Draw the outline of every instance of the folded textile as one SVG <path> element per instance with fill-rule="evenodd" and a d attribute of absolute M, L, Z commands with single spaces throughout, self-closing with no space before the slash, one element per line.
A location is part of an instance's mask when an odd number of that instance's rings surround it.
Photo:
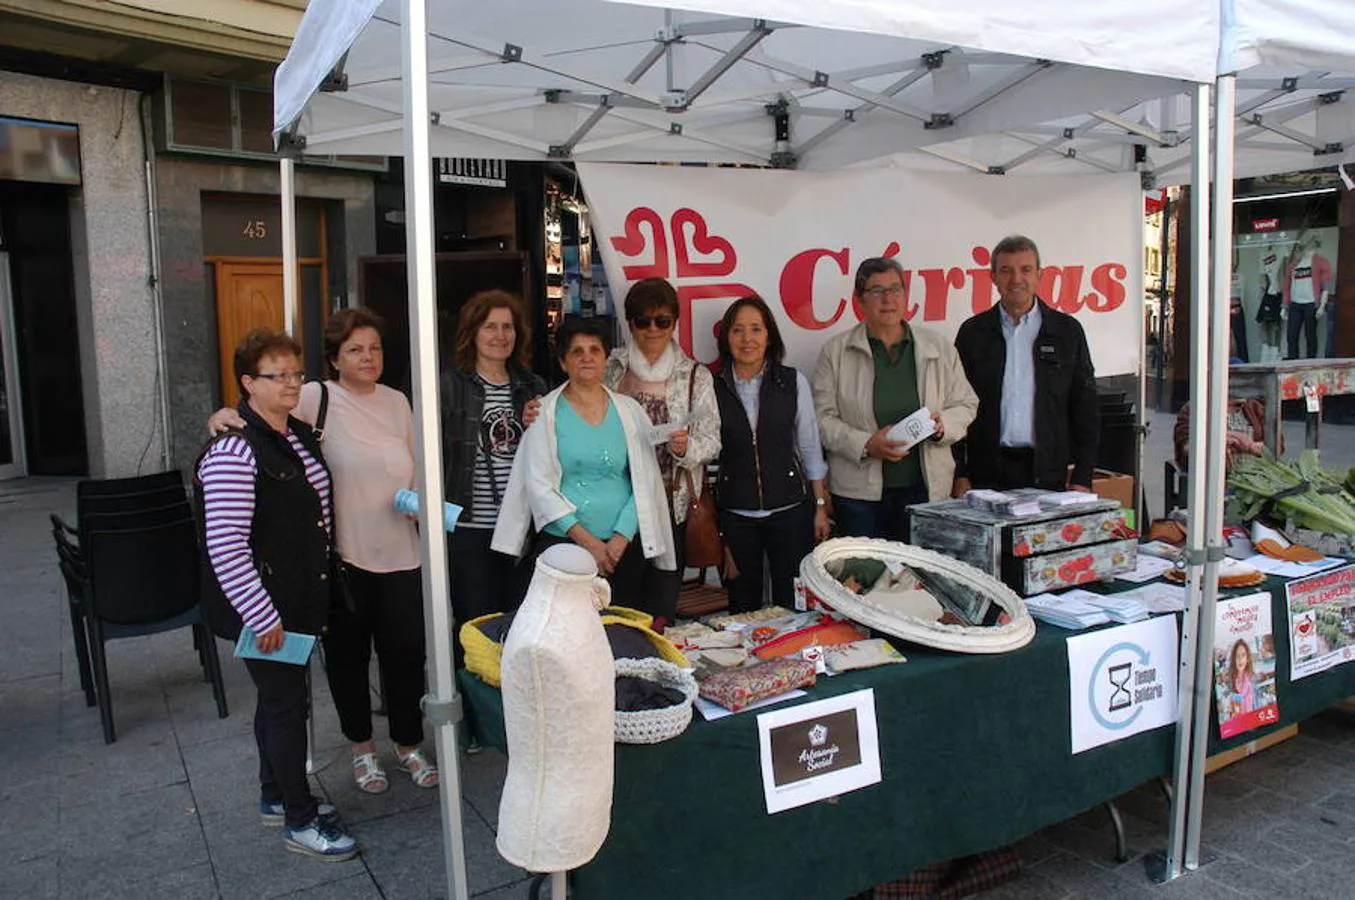
<path fill-rule="evenodd" d="M 789 658 L 782 658 L 713 675 L 701 683 L 700 696 L 735 712 L 751 704 L 798 688 L 811 686 L 817 681 L 813 663 Z"/>

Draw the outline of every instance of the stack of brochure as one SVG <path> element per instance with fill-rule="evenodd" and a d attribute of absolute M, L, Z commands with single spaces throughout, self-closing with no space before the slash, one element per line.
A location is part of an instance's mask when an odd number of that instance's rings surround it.
<path fill-rule="evenodd" d="M 1110 623 L 1111 619 L 1103 610 L 1076 597 L 1062 596 L 1045 593 L 1026 598 L 1025 603 L 1033 618 L 1070 630 L 1081 630 L 1092 626 Z"/>
<path fill-rule="evenodd" d="M 1064 595 L 1073 594 L 1075 599 L 1102 610 L 1116 623 L 1129 623 L 1141 621 L 1149 617 L 1149 610 L 1139 598 L 1125 594 L 1111 595 L 1103 595 L 1081 590 L 1073 590 Z"/>
<path fill-rule="evenodd" d="M 1074 491 L 1064 491 L 1060 492 L 1051 492 L 1040 495 L 1038 499 L 1041 506 L 1047 509 L 1059 509 L 1067 507 L 1100 502 L 1100 497 L 1094 493 Z"/>
<path fill-rule="evenodd" d="M 966 492 L 964 498 L 965 504 L 971 508 L 978 509 L 1003 517 L 1024 517 L 1038 515 L 1042 512 L 1039 499 L 1029 496 L 1017 496 L 999 491 L 984 489 L 977 489 Z"/>

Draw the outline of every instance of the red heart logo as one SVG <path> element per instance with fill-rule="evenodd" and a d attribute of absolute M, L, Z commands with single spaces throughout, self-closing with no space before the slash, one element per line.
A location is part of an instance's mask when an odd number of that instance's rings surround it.
<path fill-rule="evenodd" d="M 641 224 L 648 224 L 653 241 L 653 261 L 649 263 L 623 266 L 622 270 L 626 279 L 634 281 L 652 277 L 666 278 L 669 274 L 669 254 L 666 230 L 661 216 L 650 207 L 636 207 L 629 212 L 625 220 L 625 235 L 610 238 L 611 246 L 622 256 L 636 258 L 645 252 L 648 242 L 641 229 Z"/>
<path fill-rule="evenodd" d="M 1313 624 L 1311 620 L 1307 619 L 1299 620 L 1297 627 L 1298 634 L 1305 636 L 1309 634 L 1313 629 Z"/>
<path fill-rule="evenodd" d="M 737 255 L 731 243 L 725 238 L 711 235 L 704 217 L 698 212 L 689 208 L 680 208 L 671 216 L 671 225 L 676 255 L 676 277 L 725 277 L 732 274 L 737 264 Z M 711 258 L 704 261 L 694 262 L 690 259 L 693 251 L 701 256 Z M 688 226 L 691 226 L 690 245 L 688 241 Z M 719 261 L 713 261 L 713 257 L 719 257 Z"/>

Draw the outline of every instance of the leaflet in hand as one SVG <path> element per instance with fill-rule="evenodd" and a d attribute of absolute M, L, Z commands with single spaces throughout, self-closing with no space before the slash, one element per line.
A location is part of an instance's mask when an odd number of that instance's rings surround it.
<path fill-rule="evenodd" d="M 650 426 L 647 437 L 649 443 L 656 446 L 668 442 L 674 433 L 688 427 L 688 421 L 684 419 Z"/>
<path fill-rule="evenodd" d="M 923 406 L 891 427 L 886 437 L 892 442 L 904 442 L 903 450 L 909 450 L 917 444 L 930 437 L 935 433 L 935 423 L 929 410 Z"/>
<path fill-rule="evenodd" d="M 272 653 L 265 654 L 258 650 L 256 635 L 250 627 L 243 627 L 233 654 L 238 658 L 255 659 L 301 666 L 307 665 L 316 640 L 315 635 L 289 632 L 285 631 L 283 645 Z"/>

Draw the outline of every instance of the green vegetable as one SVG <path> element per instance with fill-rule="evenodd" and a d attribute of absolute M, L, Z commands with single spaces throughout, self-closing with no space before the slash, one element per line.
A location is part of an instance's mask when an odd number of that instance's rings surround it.
<path fill-rule="evenodd" d="M 1355 536 L 1355 491 L 1351 490 L 1351 479 L 1355 474 L 1354 468 L 1343 478 L 1338 474 L 1322 469 L 1317 450 L 1305 450 L 1296 462 L 1277 461 L 1267 452 L 1263 457 L 1236 455 L 1227 477 L 1227 483 L 1234 493 L 1235 508 L 1242 520 L 1256 519 L 1270 503 L 1277 518 L 1290 519 L 1301 528 Z M 1307 487 L 1303 491 L 1276 499 L 1277 495 L 1301 485 Z"/>

